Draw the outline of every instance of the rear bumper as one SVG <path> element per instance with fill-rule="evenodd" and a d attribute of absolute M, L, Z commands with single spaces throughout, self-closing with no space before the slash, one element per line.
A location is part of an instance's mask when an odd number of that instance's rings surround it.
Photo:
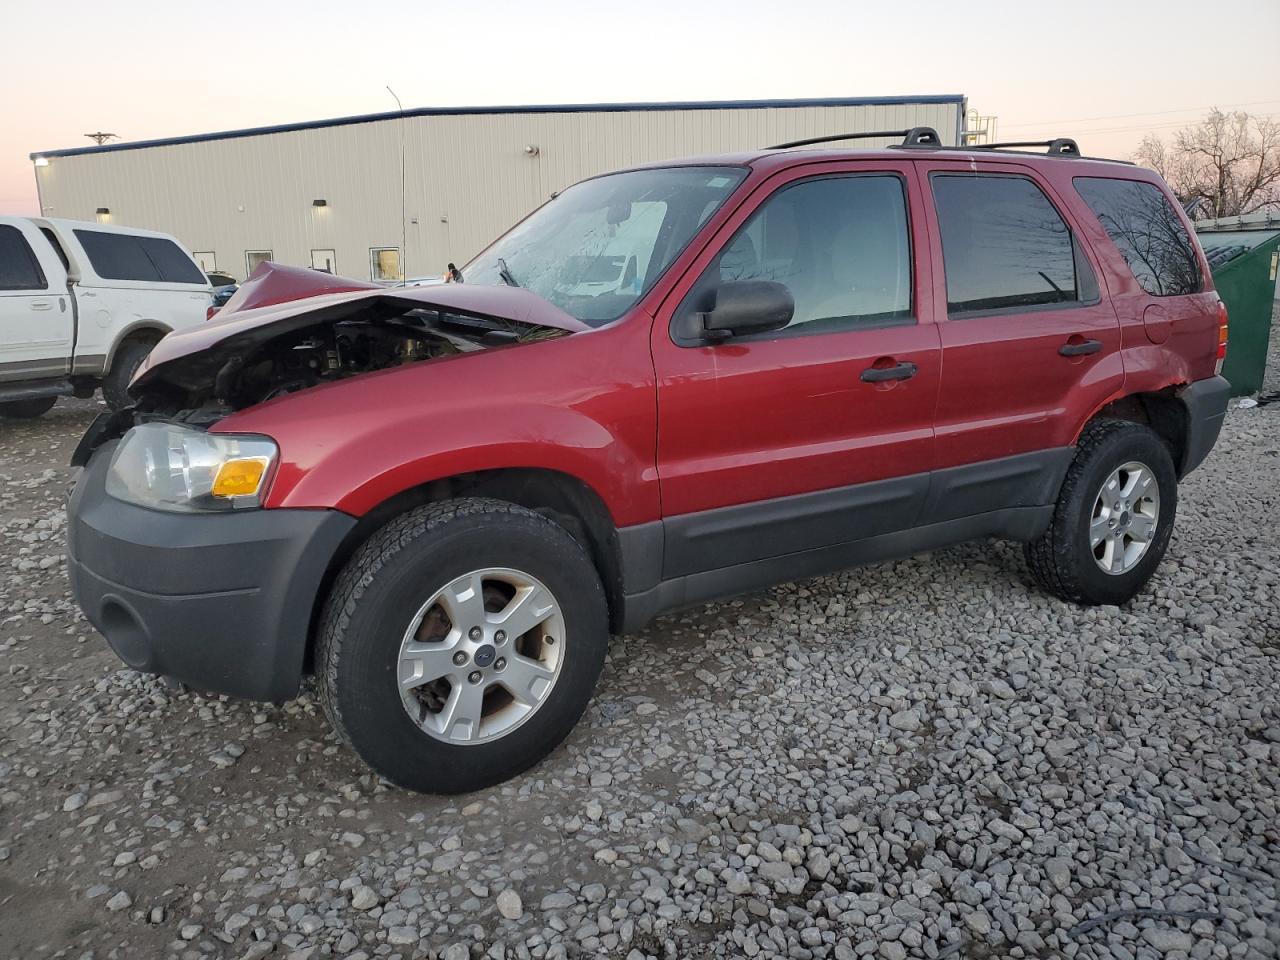
<path fill-rule="evenodd" d="M 73 592 L 88 619 L 105 637 L 117 656 L 134 669 L 173 677 L 199 689 L 247 699 L 281 701 L 294 697 L 300 686 L 313 607 L 327 567 L 356 520 L 340 512 L 323 510 L 259 510 L 223 513 L 179 514 L 148 509 L 111 498 L 105 493 L 105 475 L 113 444 L 107 444 L 93 456 L 76 485 L 68 509 L 69 570 Z"/>
<path fill-rule="evenodd" d="M 1183 389 L 1179 395 L 1187 411 L 1187 430 L 1184 454 L 1179 469 L 1179 478 L 1184 477 L 1202 463 L 1216 442 L 1222 426 L 1231 390 L 1230 383 L 1220 375 L 1193 382 Z"/>

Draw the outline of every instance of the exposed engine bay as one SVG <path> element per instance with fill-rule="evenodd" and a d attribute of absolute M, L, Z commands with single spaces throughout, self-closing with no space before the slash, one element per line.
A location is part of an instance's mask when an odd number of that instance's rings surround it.
<path fill-rule="evenodd" d="M 327 317 L 254 344 L 251 349 L 220 354 L 205 364 L 189 364 L 182 377 L 156 380 L 134 391 L 137 396 L 136 415 L 143 420 L 158 416 L 198 425 L 212 422 L 235 411 L 314 386 L 388 368 L 454 354 L 566 335 L 568 331 L 511 320 L 472 316 L 433 308 L 417 308 L 405 311 L 400 303 L 373 300 L 359 302 L 351 315 L 338 319 Z"/>
<path fill-rule="evenodd" d="M 514 287 L 455 284 L 393 288 L 265 262 L 210 322 L 165 336 L 144 360 L 128 390 L 135 405 L 99 417 L 83 438 L 72 463 L 82 465 L 94 449 L 139 424 L 160 419 L 205 428 L 237 411 L 287 395 L 370 373 L 444 357 L 562 337 L 592 329 L 532 292 Z"/>

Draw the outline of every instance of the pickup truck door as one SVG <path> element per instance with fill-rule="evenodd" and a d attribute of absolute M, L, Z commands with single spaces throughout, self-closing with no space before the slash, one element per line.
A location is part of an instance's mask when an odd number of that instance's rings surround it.
<path fill-rule="evenodd" d="M 725 222 L 657 312 L 651 341 L 658 389 L 658 469 L 664 517 L 664 579 L 848 543 L 913 526 L 926 499 L 933 454 L 933 424 L 941 363 L 928 260 L 914 255 L 928 246 L 918 186 L 911 161 L 822 161 L 789 169 L 762 183 Z M 755 279 L 784 283 L 796 301 L 792 322 L 783 330 L 731 338 L 720 343 L 680 342 L 686 311 L 707 311 L 721 283 Z"/>
<path fill-rule="evenodd" d="M 0 218 L 0 382 L 58 379 L 68 375 L 74 340 L 74 317 L 65 271 L 49 244 L 32 222 L 19 218 Z"/>

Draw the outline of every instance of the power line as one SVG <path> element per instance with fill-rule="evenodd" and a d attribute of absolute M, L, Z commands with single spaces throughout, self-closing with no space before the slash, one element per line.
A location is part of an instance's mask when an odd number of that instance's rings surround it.
<path fill-rule="evenodd" d="M 1000 124 L 1001 129 L 1046 126 L 1060 126 L 1076 123 L 1092 122 L 1102 120 L 1123 119 L 1147 116 L 1161 116 L 1171 114 L 1206 111 L 1212 109 L 1233 108 L 1249 106 L 1255 106 L 1272 103 L 1280 103 L 1279 99 L 1258 101 L 1211 105 L 1202 107 L 1192 107 L 1161 111 L 1113 115 L 1106 115 L 1066 120 L 1035 122 L 1026 122 L 1010 124 L 1004 123 Z"/>
<path fill-rule="evenodd" d="M 1083 130 L 1070 130 L 1073 136 L 1090 134 L 1122 133 L 1127 132 L 1152 130 L 1188 126 L 1189 120 L 1179 120 L 1160 123 L 1132 125 L 1127 126 L 1098 128 Z M 1274 119 L 1275 114 L 1258 114 L 1254 119 Z"/>

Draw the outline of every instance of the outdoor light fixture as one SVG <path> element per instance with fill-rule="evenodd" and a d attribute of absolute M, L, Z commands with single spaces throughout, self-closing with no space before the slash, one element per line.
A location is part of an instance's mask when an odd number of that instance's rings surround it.
<path fill-rule="evenodd" d="M 322 198 L 320 199 L 316 199 L 312 201 L 313 207 L 322 208 L 327 206 L 327 200 Z"/>
<path fill-rule="evenodd" d="M 109 216 L 110 212 L 109 208 L 105 207 L 100 207 L 96 209 L 96 214 L 99 216 Z"/>
<path fill-rule="evenodd" d="M 526 155 L 531 157 L 536 156 L 540 153 L 540 149 L 538 145 L 534 144 L 529 144 L 524 147 L 524 152 Z"/>
<path fill-rule="evenodd" d="M 34 157 L 34 165 L 37 167 L 47 167 L 49 164 L 49 158 L 42 156 Z"/>

